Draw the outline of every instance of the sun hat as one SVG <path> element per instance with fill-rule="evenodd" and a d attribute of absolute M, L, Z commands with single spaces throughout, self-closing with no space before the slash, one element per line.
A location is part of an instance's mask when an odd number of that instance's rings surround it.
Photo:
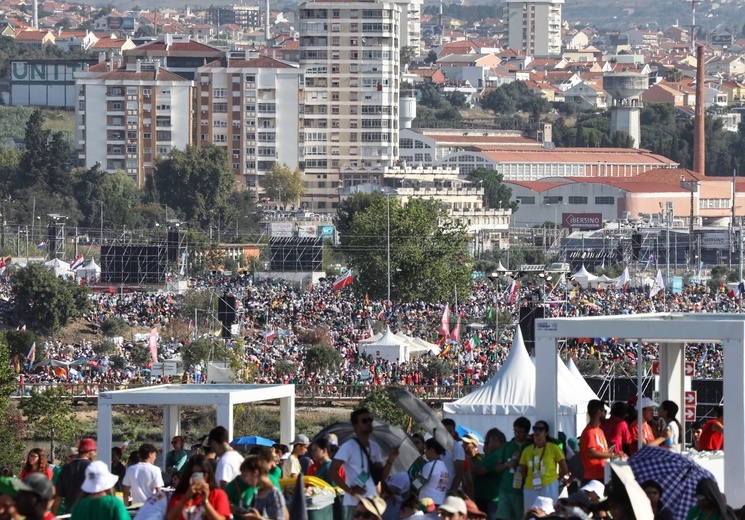
<path fill-rule="evenodd" d="M 591 492 L 597 493 L 596 494 L 599 498 L 603 498 L 605 493 L 605 486 L 600 481 L 596 480 L 591 480 L 579 489 L 582 491 Z"/>
<path fill-rule="evenodd" d="M 530 509 L 535 508 L 540 509 L 546 513 L 550 515 L 555 511 L 554 504 L 553 500 L 549 497 L 542 496 L 538 496 L 534 501 Z"/>
<path fill-rule="evenodd" d="M 302 434 L 298 434 L 295 438 L 290 444 L 291 445 L 308 445 L 310 444 L 310 440 L 306 435 Z"/>
<path fill-rule="evenodd" d="M 477 437 L 472 433 L 469 433 L 464 436 L 461 439 L 463 443 L 470 444 L 478 445 L 479 441 Z"/>
<path fill-rule="evenodd" d="M 87 453 L 93 451 L 97 451 L 97 446 L 95 440 L 91 438 L 82 438 L 78 446 L 78 453 L 81 454 Z"/>
<path fill-rule="evenodd" d="M 377 518 L 382 519 L 383 513 L 385 512 L 387 505 L 385 501 L 379 495 L 374 495 L 366 498 L 362 497 L 358 497 L 359 503 L 369 512 L 376 516 Z"/>
<path fill-rule="evenodd" d="M 442 510 L 453 514 L 458 513 L 463 515 L 467 515 L 467 506 L 465 502 L 462 498 L 455 496 L 448 496 L 442 504 L 438 508 L 438 510 Z"/>
<path fill-rule="evenodd" d="M 12 479 L 12 486 L 21 491 L 27 491 L 35 494 L 44 500 L 50 500 L 53 495 L 53 483 L 47 478 L 45 474 L 39 473 L 30 474 L 24 481 L 17 479 Z"/>
<path fill-rule="evenodd" d="M 85 479 L 81 487 L 82 491 L 93 494 L 108 490 L 115 486 L 118 480 L 118 476 L 111 474 L 106 464 L 102 461 L 94 461 L 89 464 L 85 471 Z"/>
<path fill-rule="evenodd" d="M 647 397 L 643 397 L 641 401 L 641 407 L 642 409 L 650 407 L 657 407 L 660 405 L 652 399 Z"/>

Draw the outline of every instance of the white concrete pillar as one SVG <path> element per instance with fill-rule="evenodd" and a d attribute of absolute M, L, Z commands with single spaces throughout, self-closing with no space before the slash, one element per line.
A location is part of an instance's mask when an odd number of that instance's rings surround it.
<path fill-rule="evenodd" d="M 558 358 L 555 338 L 545 338 L 535 337 L 536 393 L 536 400 L 535 407 L 536 413 L 535 420 L 545 420 L 549 425 L 550 432 L 555 436 L 558 430 L 558 380 L 557 376 L 558 370 Z"/>
<path fill-rule="evenodd" d="M 234 433 L 233 424 L 233 408 L 232 403 L 228 402 L 229 403 L 221 403 L 217 405 L 217 412 L 216 416 L 217 420 L 217 425 L 222 426 L 227 429 L 230 441 L 232 441 Z"/>
<path fill-rule="evenodd" d="M 679 412 L 676 418 L 681 425 L 685 425 L 684 417 L 685 399 L 685 379 L 684 375 L 685 363 L 685 343 L 661 343 L 659 351 L 660 355 L 660 402 L 666 400 L 670 400 L 676 403 L 679 407 Z M 686 432 L 681 432 L 684 438 Z"/>
<path fill-rule="evenodd" d="M 294 414 L 295 406 L 295 396 L 293 392 L 291 396 L 280 399 L 280 443 L 288 445 L 294 439 L 295 433 L 295 418 Z"/>
<path fill-rule="evenodd" d="M 177 435 L 180 435 L 180 406 L 176 405 L 163 405 L 163 422 L 164 426 L 163 431 L 163 442 L 161 462 L 161 467 L 165 472 L 166 455 L 172 448 L 170 443 L 172 438 Z"/>
<path fill-rule="evenodd" d="M 724 451 L 725 493 L 729 504 L 735 509 L 745 505 L 745 496 L 742 492 L 745 487 L 745 434 L 745 375 L 745 323 L 738 323 L 738 337 L 727 338 L 723 341 L 725 362 L 723 382 L 724 398 Z"/>
<path fill-rule="evenodd" d="M 107 467 L 111 468 L 112 429 L 112 406 L 102 401 L 99 396 L 98 411 L 98 417 L 97 448 L 98 446 L 97 458 L 106 463 Z"/>

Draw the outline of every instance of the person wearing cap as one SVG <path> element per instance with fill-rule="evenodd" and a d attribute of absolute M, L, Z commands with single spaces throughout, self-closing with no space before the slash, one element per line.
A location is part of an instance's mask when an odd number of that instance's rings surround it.
<path fill-rule="evenodd" d="M 52 506 L 51 511 L 55 516 L 60 514 L 62 504 L 64 499 L 64 511 L 71 511 L 80 494 L 81 487 L 85 479 L 85 471 L 88 465 L 96 458 L 97 452 L 97 446 L 95 440 L 89 438 L 85 438 L 80 441 L 78 448 L 78 457 L 65 465 L 59 475 L 56 490 L 56 495 Z"/>
<path fill-rule="evenodd" d="M 109 493 L 118 481 L 118 477 L 110 472 L 103 461 L 93 461 L 86 469 L 86 477 L 80 489 L 86 494 L 79 500 L 72 509 L 71 520 L 86 520 L 90 519 L 105 520 L 130 520 L 130 516 L 123 503 L 120 499 Z"/>
<path fill-rule="evenodd" d="M 654 417 L 654 410 L 659 404 L 647 397 L 643 397 L 640 404 L 642 411 L 642 446 L 646 446 L 653 442 L 655 438 L 652 428 L 649 423 Z M 638 419 L 635 419 L 630 426 L 631 436 L 630 453 L 631 455 L 635 454 L 638 450 L 639 430 Z"/>
<path fill-rule="evenodd" d="M 373 466 L 382 471 L 382 451 L 379 445 L 370 438 L 373 430 L 373 418 L 367 408 L 358 408 L 352 412 L 350 417 L 354 432 L 354 436 L 342 445 L 335 456 L 329 469 L 329 474 L 335 485 L 341 488 L 345 493 L 342 502 L 346 509 L 346 520 L 352 520 L 358 506 L 358 497 L 371 497 L 378 494 L 377 485 L 372 476 Z M 393 464 L 390 459 L 386 463 L 387 467 Z M 344 475 L 340 475 L 340 468 L 344 468 Z"/>
<path fill-rule="evenodd" d="M 290 445 L 293 447 L 289 457 L 284 461 L 282 468 L 282 474 L 283 478 L 296 478 L 302 471 L 300 459 L 307 451 L 311 440 L 306 435 L 298 434 Z"/>
<path fill-rule="evenodd" d="M 157 450 L 154 445 L 147 443 L 141 445 L 138 451 L 140 459 L 140 462 L 128 468 L 122 483 L 123 500 L 125 504 L 143 504 L 153 494 L 161 490 L 164 486 L 162 474 L 159 468 L 154 465 L 157 455 Z"/>
<path fill-rule="evenodd" d="M 224 490 L 228 483 L 235 479 L 240 473 L 240 466 L 244 459 L 244 457 L 234 450 L 229 444 L 229 435 L 227 429 L 222 426 L 217 426 L 211 430 L 208 436 L 208 441 L 211 448 L 219 459 L 217 463 L 215 474 L 219 487 Z"/>
<path fill-rule="evenodd" d="M 467 505 L 463 499 L 457 496 L 452 495 L 447 497 L 443 503 L 437 508 L 437 510 L 441 518 L 456 520 L 466 520 L 468 515 Z"/>
<path fill-rule="evenodd" d="M 43 474 L 36 473 L 28 476 L 24 481 L 16 480 L 12 480 L 12 486 L 19 490 L 16 499 L 16 506 L 18 513 L 25 517 L 26 520 L 51 520 L 55 515 L 51 513 L 47 512 L 49 502 L 53 495 L 53 485 L 49 479 Z"/>
<path fill-rule="evenodd" d="M 585 493 L 589 497 L 591 504 L 597 504 L 604 498 L 605 494 L 605 487 L 603 483 L 597 480 L 591 480 L 580 488 L 580 491 Z"/>
<path fill-rule="evenodd" d="M 592 504 L 590 499 L 584 492 L 578 491 L 569 495 L 567 499 L 567 505 L 571 508 L 579 508 L 585 515 L 589 514 Z"/>
<path fill-rule="evenodd" d="M 606 414 L 604 403 L 600 400 L 593 399 L 588 402 L 587 410 L 590 420 L 582 432 L 580 439 L 580 453 L 584 470 L 583 479 L 583 483 L 592 480 L 602 481 L 604 479 L 605 465 L 607 460 L 613 460 L 621 456 L 609 448 L 606 438 L 601 426 Z"/>
<path fill-rule="evenodd" d="M 539 518 L 551 515 L 555 512 L 555 503 L 551 498 L 544 496 L 537 496 L 532 502 L 530 507 L 525 515 L 525 518 Z"/>

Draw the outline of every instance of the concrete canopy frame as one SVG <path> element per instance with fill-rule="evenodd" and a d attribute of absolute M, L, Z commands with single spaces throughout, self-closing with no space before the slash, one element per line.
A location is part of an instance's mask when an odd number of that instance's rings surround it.
<path fill-rule="evenodd" d="M 745 505 L 745 495 L 741 493 L 745 486 L 745 314 L 713 314 L 653 313 L 649 314 L 594 317 L 537 319 L 535 323 L 536 383 L 536 394 L 541 396 L 536 405 L 536 415 L 547 421 L 552 429 L 556 426 L 557 378 L 557 347 L 559 338 L 594 337 L 611 337 L 636 343 L 641 341 L 660 342 L 660 380 L 661 398 L 682 401 L 684 373 L 684 346 L 686 342 L 722 342 L 724 350 L 724 400 L 726 451 L 724 460 L 725 492 L 733 507 Z"/>
<path fill-rule="evenodd" d="M 280 400 L 280 443 L 289 444 L 294 437 L 295 423 L 295 385 L 240 385 L 236 384 L 194 385 L 170 384 L 101 393 L 98 398 L 98 457 L 109 466 L 111 462 L 112 432 L 112 407 L 116 405 L 135 405 L 162 406 L 164 427 L 163 436 L 163 450 L 167 451 L 173 436 L 180 434 L 180 406 L 217 406 L 217 425 L 223 426 L 228 430 L 229 438 L 233 440 L 233 405 L 271 400 Z M 165 464 L 164 455 L 161 462 Z"/>

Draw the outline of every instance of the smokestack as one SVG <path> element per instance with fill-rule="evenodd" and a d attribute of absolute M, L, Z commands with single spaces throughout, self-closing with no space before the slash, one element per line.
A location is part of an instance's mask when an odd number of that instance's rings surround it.
<path fill-rule="evenodd" d="M 705 175 L 705 113 L 704 100 L 705 96 L 704 77 L 704 71 L 705 63 L 703 46 L 697 46 L 696 98 L 694 125 L 694 147 L 693 170 L 700 174 Z"/>
<path fill-rule="evenodd" d="M 32 5 L 33 16 L 32 20 L 33 29 L 38 30 L 39 26 L 38 21 L 38 0 L 33 0 Z"/>
<path fill-rule="evenodd" d="M 266 8 L 265 31 L 265 37 L 268 48 L 271 36 L 270 25 L 270 0 L 266 0 Z"/>

